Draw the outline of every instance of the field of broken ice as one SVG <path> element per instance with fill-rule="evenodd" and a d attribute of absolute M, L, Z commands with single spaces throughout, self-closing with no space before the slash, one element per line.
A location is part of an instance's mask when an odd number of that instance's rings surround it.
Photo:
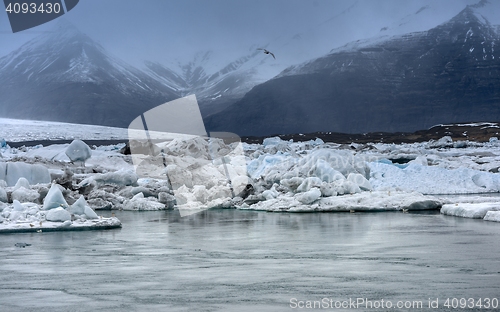
<path fill-rule="evenodd" d="M 95 228 L 109 228 L 121 225 L 119 219 L 98 217 L 99 210 L 153 210 L 178 209 L 182 216 L 210 208 L 230 208 L 276 212 L 323 212 L 406 211 L 438 209 L 445 215 L 500 221 L 500 198 L 495 193 L 500 192 L 500 141 L 494 138 L 484 143 L 451 140 L 448 136 L 436 141 L 408 144 L 385 144 L 381 143 L 340 145 L 319 140 L 304 142 L 283 141 L 277 137 L 264 139 L 263 144 L 226 143 L 222 140 L 193 137 L 150 144 L 133 140 L 128 147 L 124 144 L 90 147 L 78 139 L 69 144 L 12 148 L 2 139 L 0 151 L 0 230 L 23 230 Z"/>

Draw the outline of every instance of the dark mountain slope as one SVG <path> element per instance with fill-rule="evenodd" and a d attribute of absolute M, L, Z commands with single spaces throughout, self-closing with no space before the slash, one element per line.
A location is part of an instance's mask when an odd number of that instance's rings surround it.
<path fill-rule="evenodd" d="M 391 132 L 424 129 L 439 123 L 448 123 L 472 120 L 500 121 L 500 54 L 496 48 L 500 42 L 496 28 L 483 19 L 479 19 L 472 8 L 468 7 L 451 20 L 426 32 L 414 33 L 375 43 L 356 42 L 323 57 L 301 65 L 289 68 L 273 79 L 255 87 L 239 102 L 218 114 L 208 117 L 205 124 L 212 131 L 229 131 L 244 135 L 263 135 L 323 131 L 358 133 L 380 131 Z"/>

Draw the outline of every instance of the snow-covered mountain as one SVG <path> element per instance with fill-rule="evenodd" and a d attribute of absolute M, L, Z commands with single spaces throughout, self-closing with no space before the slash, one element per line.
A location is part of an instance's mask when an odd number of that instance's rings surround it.
<path fill-rule="evenodd" d="M 227 57 L 227 51 L 209 51 L 199 52 L 189 61 L 178 64 L 172 64 L 169 68 L 180 74 L 191 87 L 189 93 L 197 95 L 203 115 L 207 117 L 219 112 L 223 108 L 233 104 L 254 87 L 275 77 L 289 67 L 323 56 L 335 47 L 340 47 L 351 42 L 353 37 L 380 42 L 395 36 L 412 32 L 428 30 L 453 17 L 463 9 L 463 4 L 451 2 L 440 2 L 425 0 L 409 3 L 398 12 L 392 23 L 387 24 L 387 17 L 370 14 L 371 10 L 382 4 L 388 7 L 394 6 L 398 0 L 389 0 L 379 3 L 371 1 L 358 0 L 347 6 L 345 10 L 322 21 L 318 20 L 315 26 L 298 32 L 286 32 L 267 42 L 263 42 L 259 45 L 252 44 L 246 51 L 240 51 L 240 56 Z M 265 47 L 275 53 L 276 59 L 266 55 L 256 49 Z M 359 25 L 360 15 L 370 19 L 371 27 Z M 495 14 L 489 13 L 488 19 L 495 19 Z M 470 0 L 471 4 L 478 0 Z"/>
<path fill-rule="evenodd" d="M 125 126 L 140 113 L 154 106 L 178 97 L 177 90 L 155 79 L 106 52 L 104 48 L 67 22 L 63 21 L 58 23 L 54 31 L 42 35 L 28 42 L 0 60 L 0 114 L 5 117 L 27 118 L 43 120 L 54 120 L 80 123 Z"/>
<path fill-rule="evenodd" d="M 197 53 L 190 62 L 167 65 L 149 61 L 145 62 L 143 68 L 136 68 L 110 54 L 99 44 L 68 22 L 63 20 L 57 24 L 52 32 L 36 37 L 0 60 L 0 116 L 7 117 L 37 119 L 126 127 L 139 114 L 155 106 L 186 95 L 195 94 L 198 98 L 202 112 L 207 115 L 221 110 L 241 98 L 254 86 L 276 75 L 280 70 L 266 71 L 266 69 L 256 70 L 274 60 L 252 45 L 245 55 L 229 59 L 222 54 L 210 51 Z"/>
<path fill-rule="evenodd" d="M 252 87 L 273 77 L 276 73 L 272 72 L 270 75 L 261 69 L 274 60 L 254 47 L 251 47 L 245 55 L 238 57 L 232 61 L 227 61 L 222 54 L 211 51 L 200 52 L 195 55 L 191 61 L 183 64 L 174 64 L 169 67 L 157 62 L 145 62 L 146 72 L 152 77 L 161 81 L 166 84 L 175 88 L 182 96 L 192 94 L 196 94 L 203 115 L 207 116 L 221 110 L 244 96 Z"/>
<path fill-rule="evenodd" d="M 340 13 L 324 21 L 319 21 L 315 27 L 298 32 L 290 30 L 272 40 L 266 39 L 257 44 L 236 43 L 235 48 L 222 47 L 218 50 L 202 51 L 175 61 L 149 61 L 135 68 L 107 52 L 102 46 L 70 24 L 63 21 L 59 23 L 54 31 L 35 38 L 0 60 L 0 116 L 108 125 L 126 127 L 131 120 L 144 111 L 173 99 L 192 94 L 196 94 L 202 113 L 205 117 L 215 114 L 233 105 L 254 87 L 275 77 L 284 70 L 292 67 L 295 72 L 304 65 L 296 65 L 322 56 L 332 49 L 352 40 L 352 29 L 365 29 L 359 33 L 354 34 L 356 38 L 376 37 L 368 41 L 362 40 L 350 47 L 372 44 L 386 40 L 392 35 L 399 35 L 405 32 L 428 29 L 434 25 L 441 15 L 446 16 L 459 11 L 453 2 L 442 3 L 428 0 L 408 4 L 403 12 L 397 12 L 402 17 L 395 23 L 387 25 L 385 16 L 369 16 L 374 25 L 368 29 L 354 23 L 374 5 L 373 1 L 360 0 L 353 3 Z M 256 49 L 265 47 L 275 53 L 276 59 Z M 391 5 L 391 0 L 387 0 L 380 4 Z M 486 19 L 491 20 L 496 14 L 490 14 Z M 298 85 L 296 91 L 303 87 Z"/>
<path fill-rule="evenodd" d="M 253 44 L 247 50 L 239 52 L 241 56 L 226 57 L 226 51 L 218 51 L 198 52 L 190 61 L 170 66 L 169 68 L 182 75 L 186 81 L 191 81 L 191 88 L 189 93 L 197 95 L 203 116 L 208 117 L 235 103 L 254 87 L 279 75 L 283 70 L 301 63 L 321 57 L 336 47 L 341 47 L 353 41 L 353 36 L 363 42 L 382 42 L 394 36 L 420 31 L 424 31 L 435 27 L 459 13 L 463 8 L 462 4 L 458 2 L 422 0 L 409 3 L 403 7 L 397 6 L 401 10 L 396 13 L 392 23 L 387 24 L 387 16 L 381 16 L 369 14 L 380 5 L 384 5 L 388 8 L 395 5 L 400 0 L 387 0 L 380 3 L 368 0 L 354 1 L 341 12 L 325 20 L 319 20 L 315 26 L 298 32 L 285 32 L 271 40 L 257 45 Z M 492 21 L 496 21 L 498 17 L 494 10 L 483 8 L 482 14 Z M 276 60 L 255 49 L 264 47 L 276 53 Z M 366 16 L 373 25 L 369 27 L 359 24 L 360 16 Z M 469 0 L 472 5 L 478 0 Z M 235 60 L 228 64 L 227 60 Z"/>
<path fill-rule="evenodd" d="M 500 121 L 500 90 L 496 86 L 500 85 L 500 53 L 497 48 L 500 42 L 500 36 L 496 28 L 481 12 L 489 3 L 469 6 L 448 21 L 427 31 L 399 35 L 386 39 L 378 37 L 372 40 L 360 40 L 334 50 L 325 56 L 288 68 L 275 78 L 254 88 L 240 101 L 224 111 L 207 119 L 208 128 L 212 131 L 229 131 L 244 135 L 268 135 L 280 133 L 305 133 L 319 131 L 329 131 L 358 133 L 380 131 L 413 131 L 430 127 L 434 124 L 481 120 Z"/>

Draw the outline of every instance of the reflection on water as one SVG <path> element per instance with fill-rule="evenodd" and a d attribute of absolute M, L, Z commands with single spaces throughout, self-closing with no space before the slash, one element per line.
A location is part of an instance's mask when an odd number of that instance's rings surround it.
<path fill-rule="evenodd" d="M 443 216 L 435 212 L 413 213 L 275 213 L 229 210 L 209 210 L 181 218 L 177 211 L 157 212 L 117 212 L 123 223 L 123 229 L 104 231 L 17 234 L 0 236 L 0 275 L 0 300 L 4 311 L 146 311 L 290 311 L 290 298 L 301 300 L 368 298 L 374 300 L 421 300 L 427 303 L 428 298 L 469 297 L 491 297 L 500 295 L 499 225 L 495 223 Z M 13 245 L 18 242 L 25 242 L 33 245 L 20 249 Z"/>

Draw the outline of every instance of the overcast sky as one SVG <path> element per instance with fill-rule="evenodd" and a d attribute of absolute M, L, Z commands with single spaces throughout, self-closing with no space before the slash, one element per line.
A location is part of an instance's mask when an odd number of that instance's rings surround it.
<path fill-rule="evenodd" d="M 430 13 L 424 16 L 425 20 L 414 22 L 413 28 L 426 28 L 427 24 L 440 23 L 456 14 L 468 4 L 477 2 L 477 0 L 306 0 L 80 0 L 79 4 L 64 17 L 81 30 L 100 43 L 112 53 L 136 65 L 143 60 L 152 60 L 164 62 L 187 59 L 197 52 L 210 49 L 236 55 L 247 49 L 265 45 L 271 48 L 279 49 L 277 42 L 283 45 L 294 33 L 310 37 L 305 41 L 309 45 L 331 49 L 350 41 L 377 35 L 382 27 L 389 26 L 394 27 L 428 4 Z M 0 56 L 4 56 L 28 40 L 53 26 L 55 21 L 15 34 L 11 33 L 6 12 L 0 12 Z"/>

